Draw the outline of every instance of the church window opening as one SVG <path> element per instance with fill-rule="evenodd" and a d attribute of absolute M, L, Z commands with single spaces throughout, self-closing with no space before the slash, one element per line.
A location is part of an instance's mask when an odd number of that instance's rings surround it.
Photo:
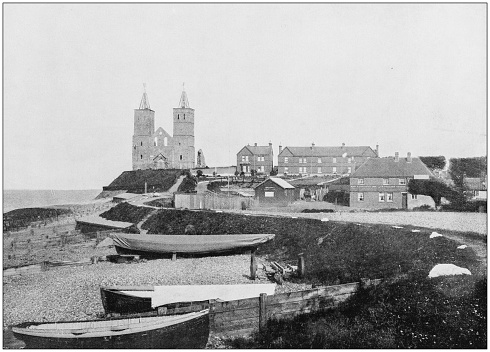
<path fill-rule="evenodd" d="M 180 115 L 178 113 L 178 119 L 180 119 Z"/>
<path fill-rule="evenodd" d="M 164 146 L 168 146 L 167 145 L 168 140 L 167 137 L 164 137 Z"/>
<path fill-rule="evenodd" d="M 185 114 L 183 115 L 184 117 L 184 121 L 185 119 Z"/>
<path fill-rule="evenodd" d="M 140 142 L 141 146 L 143 146 L 143 142 Z"/>
<path fill-rule="evenodd" d="M 183 160 L 183 156 L 181 154 L 180 156 L 180 160 Z"/>
<path fill-rule="evenodd" d="M 140 159 L 144 158 L 143 157 L 143 155 L 140 155 Z"/>

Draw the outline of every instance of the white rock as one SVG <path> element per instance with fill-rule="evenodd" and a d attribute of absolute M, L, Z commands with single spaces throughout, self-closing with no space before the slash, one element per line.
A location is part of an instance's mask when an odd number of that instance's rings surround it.
<path fill-rule="evenodd" d="M 414 229 L 410 232 L 416 232 L 416 233 L 421 231 L 417 229 Z"/>
<path fill-rule="evenodd" d="M 456 248 L 458 249 L 463 249 L 467 248 L 467 245 L 461 245 Z"/>
<path fill-rule="evenodd" d="M 327 218 L 322 218 L 321 221 L 323 222 L 327 222 L 330 220 Z"/>
<path fill-rule="evenodd" d="M 464 275 L 471 275 L 471 273 L 468 269 L 456 266 L 457 265 L 451 264 L 438 264 L 430 271 L 429 276 L 430 278 L 442 276 Z"/>
<path fill-rule="evenodd" d="M 404 227 L 396 226 L 392 226 L 392 228 L 400 229 Z"/>
<path fill-rule="evenodd" d="M 433 238 L 442 236 L 443 235 L 436 232 L 432 232 L 432 235 L 431 233 L 430 238 Z"/>

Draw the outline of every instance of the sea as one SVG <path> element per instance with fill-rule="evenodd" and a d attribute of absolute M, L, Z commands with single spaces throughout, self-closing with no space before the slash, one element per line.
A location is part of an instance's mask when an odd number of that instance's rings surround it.
<path fill-rule="evenodd" d="M 93 200 L 102 191 L 99 189 L 92 189 L 88 190 L 3 190 L 3 213 L 5 213 L 15 209 L 26 208 L 50 206 L 56 205 L 84 203 Z"/>

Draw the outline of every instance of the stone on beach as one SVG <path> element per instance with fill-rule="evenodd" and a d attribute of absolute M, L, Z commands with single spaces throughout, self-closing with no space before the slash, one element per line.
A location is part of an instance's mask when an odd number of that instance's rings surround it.
<path fill-rule="evenodd" d="M 432 235 L 431 233 L 430 238 L 442 237 L 441 236 L 443 235 L 436 232 L 432 232 Z"/>
<path fill-rule="evenodd" d="M 471 273 L 468 269 L 456 266 L 457 265 L 451 264 L 437 264 L 437 265 L 433 267 L 431 271 L 429 272 L 429 276 L 430 278 L 442 276 L 466 275 L 471 275 Z"/>

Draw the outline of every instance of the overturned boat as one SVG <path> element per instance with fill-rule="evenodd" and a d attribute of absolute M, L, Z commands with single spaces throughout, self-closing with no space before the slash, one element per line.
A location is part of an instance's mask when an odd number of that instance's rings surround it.
<path fill-rule="evenodd" d="M 62 322 L 27 322 L 12 327 L 13 334 L 18 339 L 24 341 L 27 349 L 118 349 L 122 348 L 141 349 L 160 349 L 179 348 L 192 349 L 205 347 L 209 336 L 209 310 L 205 310 L 179 315 L 127 316 L 123 318 L 115 318 L 84 321 Z"/>
<path fill-rule="evenodd" d="M 198 311 L 209 307 L 209 300 L 213 299 L 221 301 L 229 301 L 257 297 L 262 293 L 269 295 L 274 295 L 276 284 L 238 284 L 236 285 L 181 285 L 159 286 L 123 286 L 101 287 L 101 297 L 103 306 L 106 314 L 110 314 L 114 313 L 123 314 L 139 313 L 152 311 L 156 311 L 163 307 L 168 314 L 184 313 Z"/>
<path fill-rule="evenodd" d="M 158 235 L 128 234 L 118 233 L 111 235 L 118 254 L 128 254 L 146 256 L 157 256 L 173 254 L 201 255 L 208 254 L 217 254 L 234 253 L 249 250 L 255 251 L 259 246 L 275 238 L 275 234 L 244 234 L 222 235 Z"/>

